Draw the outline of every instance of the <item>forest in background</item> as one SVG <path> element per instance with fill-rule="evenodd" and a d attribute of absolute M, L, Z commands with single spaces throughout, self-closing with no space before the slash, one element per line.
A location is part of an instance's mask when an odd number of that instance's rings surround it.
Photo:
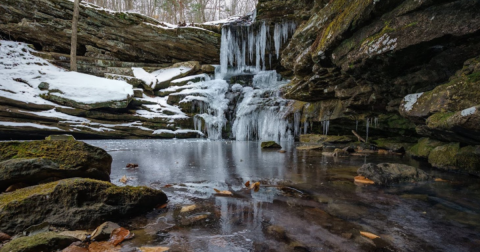
<path fill-rule="evenodd" d="M 91 3 L 107 9 L 118 11 L 122 11 L 137 12 L 156 19 L 160 21 L 175 24 L 181 22 L 185 22 L 189 23 L 194 22 L 199 23 L 224 19 L 233 16 L 239 16 L 247 14 L 255 9 L 258 0 L 82 0 L 85 2 Z"/>

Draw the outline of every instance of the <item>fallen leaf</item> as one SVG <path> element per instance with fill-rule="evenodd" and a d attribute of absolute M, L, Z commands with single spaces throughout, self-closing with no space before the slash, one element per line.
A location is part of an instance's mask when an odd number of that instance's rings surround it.
<path fill-rule="evenodd" d="M 141 247 L 138 249 L 142 252 L 164 252 L 169 250 L 171 248 L 165 247 Z"/>
<path fill-rule="evenodd" d="M 9 235 L 2 232 L 0 232 L 0 242 L 8 240 L 12 239 L 11 238 Z"/>
<path fill-rule="evenodd" d="M 357 176 L 354 178 L 354 182 L 366 184 L 374 184 L 375 182 L 363 176 Z"/>
<path fill-rule="evenodd" d="M 260 187 L 260 182 L 255 182 L 257 183 L 252 184 L 250 188 L 250 189 L 254 189 L 255 192 L 258 192 Z"/>
<path fill-rule="evenodd" d="M 217 194 L 224 195 L 233 195 L 232 192 L 225 190 L 226 191 L 221 191 L 217 189 L 214 188 L 214 189 Z"/>
<path fill-rule="evenodd" d="M 124 175 L 119 181 L 125 184 L 127 183 L 129 179 L 125 176 L 127 175 Z"/>
<path fill-rule="evenodd" d="M 381 155 L 387 155 L 390 153 L 386 150 L 380 149 L 379 151 L 378 149 L 378 154 Z"/>
<path fill-rule="evenodd" d="M 126 166 L 126 168 L 137 168 L 138 166 L 138 164 L 130 163 L 129 162 Z"/>
<path fill-rule="evenodd" d="M 85 248 L 77 246 L 78 245 L 72 244 L 70 246 L 62 250 L 62 252 L 89 252 L 89 250 Z"/>
<path fill-rule="evenodd" d="M 87 231 L 64 231 L 60 233 L 59 234 L 59 235 L 68 236 L 72 237 L 77 238 L 77 239 L 82 241 L 86 239 L 89 234 Z"/>
<path fill-rule="evenodd" d="M 88 247 L 88 251 L 91 252 L 119 252 L 121 251 L 121 247 L 120 246 L 116 246 L 109 242 L 92 242 Z"/>
<path fill-rule="evenodd" d="M 182 207 L 180 212 L 182 213 L 192 211 L 195 209 L 196 209 L 196 205 L 188 205 L 190 206 L 186 206 Z"/>
<path fill-rule="evenodd" d="M 130 236 L 130 231 L 122 227 L 115 229 L 112 231 L 110 239 L 107 241 L 109 242 L 116 246 L 117 245 L 121 243 L 125 238 Z"/>
<path fill-rule="evenodd" d="M 373 239 L 380 238 L 380 237 L 372 233 L 366 232 L 359 231 L 361 232 L 359 233 L 363 236 L 373 240 Z"/>
<path fill-rule="evenodd" d="M 435 180 L 433 181 L 438 182 L 448 182 L 448 180 L 446 180 L 439 178 L 435 178 Z"/>
<path fill-rule="evenodd" d="M 245 187 L 250 187 L 250 181 L 248 181 L 245 183 Z"/>
<path fill-rule="evenodd" d="M 163 187 L 165 188 L 169 188 L 173 186 L 173 185 L 168 184 Z"/>
<path fill-rule="evenodd" d="M 277 152 L 282 153 L 286 153 L 286 151 L 284 150 L 280 150 Z"/>
<path fill-rule="evenodd" d="M 157 206 L 156 209 L 163 209 L 167 207 L 168 205 L 168 203 L 165 203 L 165 204 Z"/>
<path fill-rule="evenodd" d="M 7 192 L 12 192 L 19 189 L 24 188 L 29 186 L 28 184 L 21 182 L 19 183 L 17 183 L 10 186 L 4 191 Z"/>

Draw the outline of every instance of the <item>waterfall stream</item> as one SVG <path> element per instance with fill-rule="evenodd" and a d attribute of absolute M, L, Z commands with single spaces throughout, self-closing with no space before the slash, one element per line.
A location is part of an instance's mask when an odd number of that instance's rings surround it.
<path fill-rule="evenodd" d="M 224 25 L 222 29 L 220 56 L 220 64 L 216 69 L 214 78 L 203 82 L 189 84 L 180 88 L 174 95 L 181 95 L 183 99 L 179 103 L 192 103 L 192 107 L 199 108 L 194 118 L 194 129 L 204 132 L 211 139 L 222 139 L 227 129 L 231 128 L 230 137 L 239 140 L 272 140 L 276 141 L 291 140 L 300 134 L 300 113 L 294 114 L 293 118 L 286 118 L 290 108 L 291 101 L 281 98 L 279 91 L 280 87 L 288 83 L 274 70 L 268 70 L 272 65 L 272 53 L 275 59 L 279 59 L 281 47 L 295 31 L 296 25 L 292 22 L 283 22 L 275 25 L 272 36 L 269 26 L 263 22 L 250 25 Z"/>

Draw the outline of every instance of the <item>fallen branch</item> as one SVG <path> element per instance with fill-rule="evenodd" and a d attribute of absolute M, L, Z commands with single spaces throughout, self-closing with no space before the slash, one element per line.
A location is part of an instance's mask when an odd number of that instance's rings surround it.
<path fill-rule="evenodd" d="M 356 130 L 352 130 L 352 132 L 358 139 L 358 141 L 364 141 L 362 142 L 366 143 L 366 140 L 364 139 L 359 135 L 354 131 Z"/>

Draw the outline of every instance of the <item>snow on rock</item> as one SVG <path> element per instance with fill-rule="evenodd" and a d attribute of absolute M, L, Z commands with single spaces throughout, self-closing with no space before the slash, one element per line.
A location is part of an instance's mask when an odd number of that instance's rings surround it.
<path fill-rule="evenodd" d="M 15 127 L 31 127 L 41 129 L 55 130 L 62 131 L 60 128 L 56 127 L 47 126 L 34 123 L 26 123 L 12 122 L 8 122 L 0 121 L 0 126 Z"/>
<path fill-rule="evenodd" d="M 210 77 L 206 74 L 198 74 L 200 75 L 195 75 L 189 76 L 182 78 L 177 79 L 172 81 L 171 82 L 172 85 L 176 85 L 180 84 L 187 83 L 190 81 L 194 82 L 205 81 L 210 80 Z"/>
<path fill-rule="evenodd" d="M 174 130 L 170 130 L 162 129 L 161 130 L 157 130 L 153 132 L 154 135 L 167 134 L 171 134 L 175 135 L 180 134 L 187 134 L 192 133 L 197 134 L 201 136 L 205 135 L 200 131 L 196 130 L 185 130 L 181 129 L 173 131 Z"/>
<path fill-rule="evenodd" d="M 404 102 L 405 102 L 403 106 L 405 110 L 405 111 L 409 111 L 413 109 L 414 104 L 417 102 L 418 98 L 419 98 L 423 95 L 423 91 L 422 93 L 410 94 L 406 96 L 405 95 Z"/>
<path fill-rule="evenodd" d="M 177 78 L 181 77 L 192 70 L 192 68 L 186 67 L 179 67 L 177 68 L 170 68 L 162 69 L 155 71 L 151 73 L 146 72 L 143 68 L 132 68 L 135 78 L 139 79 L 143 81 L 152 88 L 155 88 L 157 84 L 162 84 L 170 81 Z"/>
<path fill-rule="evenodd" d="M 472 115 L 476 112 L 476 107 L 470 107 L 472 108 L 468 108 L 461 111 L 461 115 L 463 116 L 467 116 Z"/>
<path fill-rule="evenodd" d="M 51 93 L 52 95 L 80 103 L 91 104 L 115 101 L 126 100 L 134 95 L 132 86 L 122 81 L 112 80 L 75 72 L 68 72 L 52 65 L 46 61 L 30 54 L 32 50 L 27 44 L 9 41 L 0 40 L 0 97 L 3 97 L 28 103 L 44 104 L 60 106 L 56 104 L 45 100 L 40 97 L 41 94 L 47 95 L 50 90 L 56 90 L 60 92 Z M 38 88 L 41 83 L 48 84 L 48 90 L 41 90 Z"/>

